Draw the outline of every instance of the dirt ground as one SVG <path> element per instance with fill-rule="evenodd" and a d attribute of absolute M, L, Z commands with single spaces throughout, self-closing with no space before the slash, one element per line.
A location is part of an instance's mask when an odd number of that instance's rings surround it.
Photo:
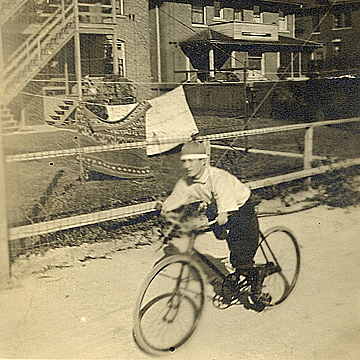
<path fill-rule="evenodd" d="M 358 279 L 360 267 L 359 256 L 360 206 L 342 209 L 321 206 L 287 215 L 260 218 L 261 229 L 281 224 L 290 228 L 296 234 L 301 250 L 301 267 L 299 280 L 292 294 L 282 305 L 257 314 L 240 306 L 233 306 L 226 310 L 220 310 L 211 305 L 212 287 L 207 285 L 206 309 L 198 328 L 188 343 L 167 358 L 208 360 L 213 359 L 261 359 L 265 360 L 284 359 L 337 359 L 356 360 L 360 358 L 360 313 L 359 302 L 360 288 Z M 132 339 L 131 333 L 133 306 L 139 286 L 148 271 L 161 254 L 158 250 L 159 244 L 155 239 L 143 234 L 133 234 L 133 236 L 121 241 L 52 250 L 43 255 L 20 259 L 14 264 L 12 281 L 0 290 L 0 306 L 2 314 L 0 318 L 0 357 L 15 359 L 33 358 L 54 359 L 152 359 L 138 349 Z M 198 246 L 201 251 L 218 258 L 224 258 L 227 254 L 226 243 L 214 239 L 209 233 L 200 238 Z M 273 211 L 279 204 L 277 199 L 262 204 L 264 210 Z"/>

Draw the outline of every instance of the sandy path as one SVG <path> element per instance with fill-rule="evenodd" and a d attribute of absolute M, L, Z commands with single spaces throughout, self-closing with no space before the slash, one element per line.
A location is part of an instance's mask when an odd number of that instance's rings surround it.
<path fill-rule="evenodd" d="M 212 306 L 210 299 L 199 327 L 189 342 L 169 357 L 176 359 L 270 359 L 360 359 L 360 354 L 359 261 L 360 207 L 331 210 L 325 207 L 318 208 L 295 214 L 261 219 L 262 229 L 277 224 L 286 225 L 295 232 L 301 246 L 302 265 L 299 280 L 290 298 L 277 308 L 258 314 L 237 306 L 224 310 L 219 310 Z M 14 286 L 0 291 L 0 358 L 82 358 L 143 359 L 152 358 L 141 352 L 131 340 L 132 308 L 139 285 L 151 266 L 160 254 L 156 252 L 157 244 L 140 248 L 116 252 L 110 258 L 93 260 L 85 266 L 79 266 L 50 270 L 42 274 L 34 274 L 23 279 Z M 226 245 L 208 236 L 199 243 L 200 248 L 219 257 L 226 255 Z"/>

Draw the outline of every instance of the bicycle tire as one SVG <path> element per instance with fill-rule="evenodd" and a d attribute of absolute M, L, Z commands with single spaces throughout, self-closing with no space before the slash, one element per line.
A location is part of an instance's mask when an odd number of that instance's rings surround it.
<path fill-rule="evenodd" d="M 262 285 L 262 293 L 267 300 L 266 306 L 275 306 L 280 304 L 287 298 L 294 288 L 298 278 L 300 270 L 300 249 L 297 241 L 293 233 L 287 227 L 277 226 L 266 230 L 263 235 L 265 239 L 260 244 L 255 257 L 255 266 L 262 266 L 270 262 L 274 263 L 278 270 L 266 276 Z"/>
<path fill-rule="evenodd" d="M 154 355 L 158 355 L 165 354 L 173 351 L 185 343 L 193 333 L 201 317 L 205 301 L 204 280 L 202 270 L 192 257 L 186 254 L 177 254 L 168 257 L 158 263 L 148 274 L 140 288 L 139 294 L 135 306 L 133 334 L 134 339 L 139 348 L 145 352 Z M 181 326 L 177 327 L 179 322 L 181 322 Z M 186 312 L 185 316 L 182 312 Z"/>

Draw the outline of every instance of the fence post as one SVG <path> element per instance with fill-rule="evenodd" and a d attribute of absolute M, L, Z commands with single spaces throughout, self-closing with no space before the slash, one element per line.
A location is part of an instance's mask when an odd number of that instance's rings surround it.
<path fill-rule="evenodd" d="M 82 97 L 82 76 L 81 61 L 80 40 L 79 19 L 79 5 L 78 0 L 74 0 L 74 14 L 75 32 L 74 36 L 75 66 L 76 79 L 78 95 L 79 100 L 81 101 Z"/>
<path fill-rule="evenodd" d="M 5 175 L 5 165 L 3 149 L 2 124 L 2 114 L 6 105 L 3 102 L 5 89 L 4 91 L 3 71 L 4 67 L 3 59 L 2 36 L 1 26 L 0 28 L 0 201 L 0 269 L 0 284 L 9 280 L 10 276 L 10 258 L 9 254 L 8 233 L 8 226 L 7 213 L 6 198 Z"/>
<path fill-rule="evenodd" d="M 307 128 L 306 128 L 305 132 L 304 151 L 304 170 L 311 169 L 311 165 L 313 157 L 313 134 L 314 128 L 315 127 L 311 126 Z M 310 177 L 305 180 L 305 182 L 307 186 L 311 186 L 311 177 Z"/>
<path fill-rule="evenodd" d="M 26 125 L 26 110 L 23 103 L 22 102 L 22 106 L 20 114 L 19 128 L 22 129 L 24 129 Z"/>
<path fill-rule="evenodd" d="M 6 203 L 5 178 L 3 146 L 1 124 L 0 125 L 0 197 L 1 201 L 0 210 L 0 284 L 5 282 L 9 280 L 10 276 L 10 261 L 9 254 L 8 233 L 7 212 Z M 1 108 L 0 112 L 2 112 Z"/>

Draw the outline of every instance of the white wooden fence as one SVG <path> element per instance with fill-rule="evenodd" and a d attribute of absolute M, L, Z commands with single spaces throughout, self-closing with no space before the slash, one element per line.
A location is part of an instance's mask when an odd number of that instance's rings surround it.
<path fill-rule="evenodd" d="M 303 154 L 266 150 L 250 149 L 249 151 L 256 153 L 264 153 L 277 156 L 296 157 L 302 157 L 304 161 L 304 168 L 303 170 L 282 175 L 254 181 L 247 183 L 251 188 L 255 189 L 303 178 L 307 178 L 327 171 L 356 165 L 360 165 L 360 158 L 350 159 L 314 168 L 311 167 L 312 160 L 319 157 L 313 155 L 313 129 L 317 127 L 332 124 L 332 125 L 349 123 L 360 122 L 360 118 L 352 118 L 350 119 L 345 119 L 297 124 L 239 131 L 218 134 L 214 134 L 198 137 L 199 140 L 215 140 L 236 138 L 287 131 L 291 131 L 301 129 L 305 129 L 305 145 Z M 8 241 L 11 241 L 32 236 L 41 235 L 77 227 L 144 214 L 155 210 L 156 201 L 144 203 L 97 212 L 28 225 L 7 229 L 7 236 L 0 237 L 0 258 L 7 261 L 1 261 L 0 270 L 0 279 L 10 275 L 8 256 Z M 142 141 L 132 143 L 105 145 L 70 149 L 55 151 L 48 151 L 14 155 L 5 156 L 5 163 L 36 160 L 55 157 L 72 156 L 80 154 L 119 150 L 120 149 L 143 148 L 150 144 L 146 141 Z M 212 144 L 212 146 L 232 150 L 243 150 L 242 148 L 226 147 Z M 174 142 L 174 139 L 169 139 L 169 142 Z"/>

